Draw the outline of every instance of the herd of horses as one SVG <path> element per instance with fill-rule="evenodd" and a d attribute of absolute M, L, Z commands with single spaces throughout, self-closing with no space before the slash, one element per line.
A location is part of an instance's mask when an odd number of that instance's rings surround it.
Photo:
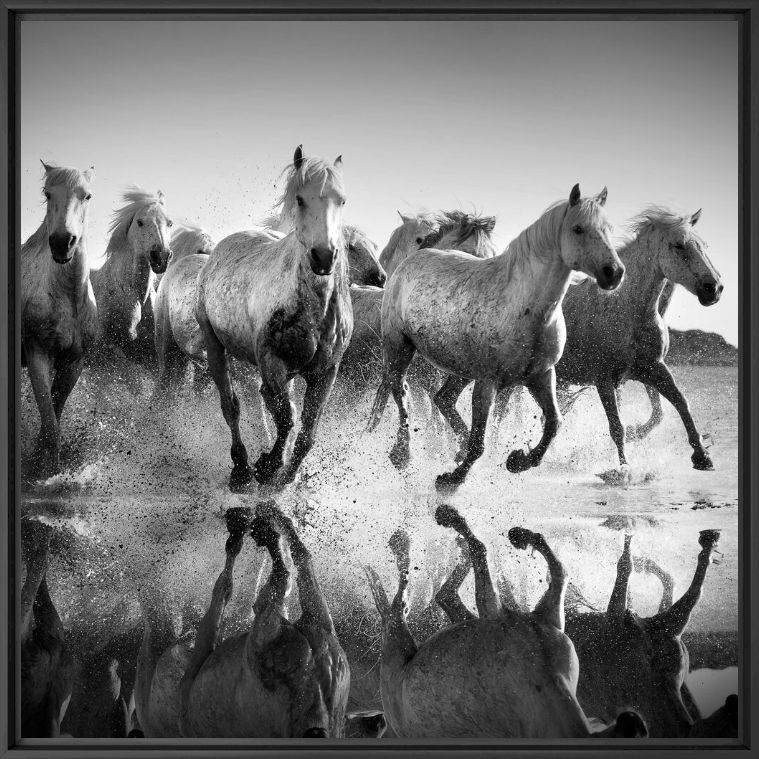
<path fill-rule="evenodd" d="M 526 386 L 543 413 L 543 434 L 534 448 L 512 450 L 505 465 L 514 473 L 538 466 L 559 429 L 569 385 L 596 386 L 623 469 L 627 464 L 625 440 L 647 434 L 661 418 L 660 394 L 673 404 L 684 422 L 696 470 L 713 466 L 687 404 L 665 363 L 669 336 L 662 318 L 677 283 L 708 305 L 718 302 L 723 286 L 694 227 L 701 211 L 686 216 L 651 206 L 631 221 L 628 239 L 615 243 L 605 208 L 608 190 L 583 198 L 577 184 L 498 254 L 490 238 L 496 219 L 460 212 L 404 216 L 382 252 L 362 231 L 342 221 L 346 197 L 341 158 L 331 162 L 305 155 L 300 145 L 285 172 L 284 189 L 267 224 L 214 241 L 202 228 L 183 223 L 173 230 L 163 194 L 130 188 L 114 215 L 104 265 L 90 272 L 86 234 L 93 172 L 43 164 L 46 216 L 21 251 L 21 351 L 42 422 L 29 467 L 36 479 L 61 470 L 61 414 L 87 360 L 125 359 L 156 367 L 154 401 L 179 393 L 192 367 L 196 383 L 211 375 L 231 437 L 230 490 L 245 493 L 254 479 L 276 492 L 294 481 L 315 440 L 321 416 L 337 379 L 359 390 L 377 389 L 368 428 L 376 429 L 391 393 L 399 411 L 399 425 L 389 460 L 401 470 L 411 461 L 410 385 L 431 401 L 457 439 L 456 467 L 435 479 L 441 492 L 459 488 L 483 452 L 490 410 L 502 418 L 515 386 Z M 77 677 L 64 632 L 46 585 L 52 529 L 27 517 L 22 533 L 27 575 L 22 590 L 22 734 L 26 737 L 89 735 L 165 737 L 379 737 L 387 731 L 398 737 L 737 737 L 737 696 L 704 719 L 687 689 L 688 653 L 680 637 L 697 602 L 719 534 L 704 530 L 693 583 L 677 602 L 667 581 L 658 613 L 644 620 L 629 609 L 628 585 L 635 563 L 627 535 L 608 609 L 582 612 L 570 601 L 568 575 L 542 535 L 516 526 L 507 535 L 516 551 L 532 547 L 548 562 L 548 590 L 532 612 L 518 607 L 507 577 L 496 587 L 489 573 L 486 549 L 453 506 L 438 506 L 436 522 L 457 532 L 456 559 L 444 572 L 432 604 L 436 630 L 418 644 L 407 626 L 410 537 L 399 529 L 389 542 L 399 570 L 398 591 L 390 602 L 374 569 L 365 569 L 382 625 L 382 655 L 363 673 L 381 695 L 381 708 L 352 710 L 352 675 L 365 664 L 346 637 L 339 637 L 307 548 L 273 500 L 227 510 L 226 562 L 192 640 L 177 635 L 167 602 L 158 588 L 140 588 L 143 628 L 139 652 L 102 661 L 94 676 L 111 685 L 88 688 L 106 707 L 85 731 L 63 728 Z M 257 595 L 249 630 L 220 641 L 223 614 L 232 594 L 233 567 L 248 534 L 270 553 L 272 573 Z M 251 463 L 240 430 L 240 378 L 260 388 L 262 428 L 268 433 L 267 412 L 274 423 L 274 441 Z M 653 409 L 649 422 L 626 429 L 619 412 L 619 388 L 630 378 L 646 385 Z M 465 607 L 458 590 L 473 569 L 478 616 Z M 297 376 L 305 381 L 299 432 L 288 446 L 296 415 L 293 393 Z M 124 693 L 112 662 L 133 661 L 132 693 Z M 460 395 L 473 382 L 470 426 L 455 408 Z M 291 564 L 295 573 L 301 616 L 290 621 Z M 668 577 L 654 562 L 636 557 L 640 570 Z"/>

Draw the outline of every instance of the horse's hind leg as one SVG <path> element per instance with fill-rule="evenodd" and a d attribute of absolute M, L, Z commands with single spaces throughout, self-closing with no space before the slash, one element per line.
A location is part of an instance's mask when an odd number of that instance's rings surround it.
<path fill-rule="evenodd" d="M 51 368 L 48 356 L 42 352 L 26 346 L 27 367 L 32 387 L 40 416 L 41 426 L 34 454 L 35 466 L 43 476 L 58 471 L 60 466 L 59 437 L 59 429 L 58 420 L 53 403 L 51 392 Z"/>
<path fill-rule="evenodd" d="M 533 532 L 522 527 L 514 527 L 509 532 L 509 539 L 515 547 L 523 550 L 530 544 L 544 557 L 547 562 L 550 574 L 549 586 L 533 611 L 533 616 L 542 623 L 552 625 L 563 632 L 564 628 L 564 600 L 567 584 L 567 574 L 562 564 L 547 544 L 542 534 Z"/>
<path fill-rule="evenodd" d="M 441 526 L 454 529 L 466 542 L 474 571 L 475 577 L 475 597 L 478 613 L 481 618 L 490 618 L 498 616 L 501 611 L 501 605 L 491 577 L 487 561 L 487 551 L 485 546 L 472 532 L 465 520 L 454 507 L 442 503 L 437 509 L 435 515 L 436 522 Z"/>
<path fill-rule="evenodd" d="M 642 572 L 653 575 L 659 579 L 662 585 L 662 596 L 659 607 L 658 612 L 661 612 L 671 607 L 673 601 L 674 587 L 674 580 L 670 573 L 657 564 L 654 560 L 647 558 L 634 557 L 633 562 L 635 571 Z"/>
<path fill-rule="evenodd" d="M 460 461 L 464 459 L 466 447 L 469 436 L 469 429 L 456 408 L 456 403 L 461 394 L 471 380 L 453 375 L 449 375 L 442 386 L 433 397 L 433 401 L 441 414 L 448 423 L 457 439 L 458 450 L 455 460 Z"/>
<path fill-rule="evenodd" d="M 435 595 L 435 601 L 441 607 L 452 623 L 463 621 L 476 617 L 464 604 L 459 595 L 460 588 L 472 567 L 472 562 L 465 539 L 461 535 L 457 535 L 457 541 L 460 551 L 460 559 Z"/>
<path fill-rule="evenodd" d="M 211 604 L 198 626 L 194 646 L 190 653 L 188 662 L 179 684 L 180 700 L 180 727 L 183 735 L 189 735 L 193 732 L 185 726 L 188 714 L 189 698 L 193 683 L 201 667 L 217 645 L 224 611 L 231 597 L 233 589 L 233 573 L 235 561 L 242 548 L 244 536 L 250 525 L 250 517 L 247 509 L 233 509 L 228 510 L 225 516 L 229 533 L 225 547 L 226 558 L 224 567 L 217 579 L 212 592 Z"/>
<path fill-rule="evenodd" d="M 626 428 L 626 440 L 640 440 L 646 437 L 654 428 L 660 424 L 663 418 L 663 412 L 661 404 L 661 397 L 658 391 L 654 388 L 648 385 L 644 385 L 651 404 L 651 416 L 647 421 L 639 425 L 631 425 Z"/>
<path fill-rule="evenodd" d="M 561 416 L 558 406 L 555 388 L 555 372 L 553 367 L 538 377 L 531 378 L 527 385 L 528 389 L 542 410 L 544 417 L 544 427 L 542 436 L 538 444 L 526 453 L 519 449 L 511 451 L 506 462 L 507 470 L 513 473 L 520 472 L 540 464 L 545 453 L 558 431 L 561 421 Z"/>
<path fill-rule="evenodd" d="M 627 464 L 624 445 L 625 441 L 624 425 L 620 417 L 617 394 L 617 390 L 612 382 L 607 380 L 599 380 L 597 384 L 597 390 L 606 414 L 608 422 L 610 434 L 618 452 L 619 463 L 623 466 Z"/>
<path fill-rule="evenodd" d="M 617 564 L 617 573 L 614 586 L 611 594 L 606 613 L 608 618 L 619 620 L 622 619 L 629 605 L 629 583 L 633 568 L 630 545 L 631 545 L 632 536 L 627 533 L 624 537 L 624 547 Z"/>
<path fill-rule="evenodd" d="M 702 470 L 710 470 L 714 468 L 710 457 L 707 453 L 700 435 L 696 427 L 687 401 L 677 386 L 668 368 L 661 361 L 652 366 L 637 370 L 635 378 L 655 389 L 676 408 L 684 424 L 693 453 L 691 457 L 695 469 Z"/>
<path fill-rule="evenodd" d="M 465 458 L 454 471 L 438 476 L 435 484 L 438 489 L 445 489 L 454 488 L 463 482 L 474 463 L 480 458 L 484 451 L 485 436 L 489 412 L 496 392 L 496 385 L 490 382 L 476 381 L 474 387 L 472 401 L 472 425 Z"/>
<path fill-rule="evenodd" d="M 253 477 L 253 470 L 249 467 L 247 451 L 241 439 L 239 426 L 240 410 L 239 400 L 233 388 L 225 349 L 204 314 L 201 303 L 199 303 L 196 313 L 206 346 L 209 370 L 219 392 L 222 412 L 231 432 L 232 438 L 231 455 L 233 467 L 229 482 L 230 491 L 239 491 L 249 484 Z"/>
<path fill-rule="evenodd" d="M 294 566 L 297 571 L 296 583 L 298 587 L 300 603 L 303 615 L 302 619 L 307 623 L 330 631 L 334 630 L 331 614 L 318 583 L 314 569 L 311 554 L 300 539 L 290 519 L 283 514 L 276 506 L 273 501 L 258 504 L 258 514 L 261 518 L 268 519 L 275 529 L 287 540 Z"/>
<path fill-rule="evenodd" d="M 313 446 L 316 433 L 324 406 L 329 398 L 339 366 L 334 366 L 322 373 L 304 375 L 307 383 L 301 416 L 301 429 L 296 439 L 291 458 L 282 477 L 282 483 L 288 483 L 293 481 L 303 460 Z"/>

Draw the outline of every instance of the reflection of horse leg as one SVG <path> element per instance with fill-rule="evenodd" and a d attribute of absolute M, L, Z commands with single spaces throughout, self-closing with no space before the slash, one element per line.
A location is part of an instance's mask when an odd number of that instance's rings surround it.
<path fill-rule="evenodd" d="M 644 558 L 634 557 L 633 561 L 635 570 L 641 572 L 653 575 L 659 579 L 662 585 L 662 596 L 659 607 L 658 612 L 662 612 L 672 606 L 674 589 L 674 579 L 670 574 L 653 560 L 649 558 Z"/>
<path fill-rule="evenodd" d="M 60 464 L 59 441 L 59 426 L 51 395 L 51 369 L 48 356 L 44 353 L 26 344 L 25 349 L 29 376 L 40 416 L 41 426 L 34 453 L 35 465 L 42 476 L 58 472 Z"/>
<path fill-rule="evenodd" d="M 521 449 L 513 450 L 509 455 L 506 462 L 507 470 L 513 473 L 520 472 L 540 464 L 545 453 L 551 442 L 557 433 L 561 422 L 561 418 L 556 397 L 555 386 L 555 372 L 553 367 L 540 376 L 531 378 L 527 384 L 529 390 L 543 412 L 544 418 L 544 425 L 543 434 L 538 444 L 526 454 Z"/>
<path fill-rule="evenodd" d="M 598 393 L 607 416 L 610 434 L 616 446 L 620 465 L 627 465 L 624 443 L 625 443 L 624 425 L 620 417 L 619 410 L 617 393 L 614 385 L 611 381 L 604 379 L 599 379 L 597 386 Z"/>
<path fill-rule="evenodd" d="M 469 619 L 475 618 L 474 614 L 465 606 L 459 595 L 460 588 L 472 567 L 472 562 L 465 539 L 461 535 L 457 535 L 457 541 L 460 551 L 460 559 L 448 577 L 435 595 L 435 600 L 447 615 L 452 624 Z"/>
<path fill-rule="evenodd" d="M 472 398 L 472 427 L 470 432 L 467 451 L 464 459 L 454 471 L 440 475 L 436 480 L 436 488 L 441 489 L 455 488 L 463 482 L 473 464 L 483 455 L 485 435 L 488 417 L 496 391 L 496 385 L 491 382 L 478 381 L 475 383 Z"/>
<path fill-rule="evenodd" d="M 324 406 L 329 398 L 339 366 L 333 366 L 324 372 L 305 375 L 307 385 L 304 396 L 303 407 L 301 415 L 301 429 L 296 439 L 290 461 L 282 476 L 282 483 L 288 483 L 293 481 L 303 460 L 313 446 L 316 433 Z"/>
<path fill-rule="evenodd" d="M 624 547 L 617 564 L 617 573 L 614 585 L 607 608 L 607 618 L 621 621 L 629 605 L 629 583 L 633 568 L 630 545 L 631 545 L 632 535 L 626 534 L 624 537 Z"/>
<path fill-rule="evenodd" d="M 453 375 L 449 375 L 442 386 L 433 397 L 434 403 L 453 431 L 457 439 L 458 451 L 455 457 L 457 461 L 462 461 L 465 457 L 465 450 L 469 435 L 469 429 L 456 408 L 456 403 L 461 394 L 471 380 Z"/>
<path fill-rule="evenodd" d="M 278 470 L 282 467 L 287 440 L 294 423 L 294 409 L 290 392 L 291 385 L 288 381 L 286 368 L 279 360 L 272 356 L 268 356 L 260 367 L 262 380 L 261 389 L 261 394 L 274 420 L 277 431 L 277 437 L 270 451 L 261 453 L 255 464 L 255 477 L 260 482 L 266 482 L 272 479 Z"/>
<path fill-rule="evenodd" d="M 299 593 L 299 599 L 302 611 L 302 619 L 311 625 L 333 632 L 333 624 L 331 615 L 325 599 L 319 586 L 314 569 L 311 554 L 300 539 L 290 518 L 286 517 L 276 506 L 273 501 L 258 504 L 258 515 L 263 518 L 268 518 L 276 530 L 287 540 L 293 563 L 297 572 L 296 580 Z"/>
<path fill-rule="evenodd" d="M 522 527 L 514 527 L 509 532 L 509 539 L 516 548 L 523 550 L 532 545 L 545 559 L 548 565 L 550 576 L 549 585 L 545 593 L 536 606 L 532 614 L 540 623 L 552 625 L 563 632 L 564 628 L 564 599 L 567 583 L 567 575 L 563 566 L 546 542 L 542 534 L 533 532 Z"/>
<path fill-rule="evenodd" d="M 208 356 L 208 366 L 219 393 L 223 416 L 230 429 L 232 437 L 231 455 L 233 467 L 229 482 L 230 490 L 235 491 L 242 489 L 251 481 L 253 474 L 248 462 L 247 452 L 241 438 L 239 429 L 240 407 L 239 401 L 232 385 L 226 351 L 207 319 L 203 314 L 203 310 L 199 307 L 196 315 L 203 334 Z"/>
<path fill-rule="evenodd" d="M 198 625 L 194 646 L 189 655 L 188 662 L 179 684 L 180 704 L 180 728 L 183 735 L 191 735 L 192 731 L 187 723 L 190 692 L 195 679 L 201 667 L 215 648 L 217 644 L 224 611 L 231 597 L 233 589 L 233 572 L 235 561 L 242 548 L 247 520 L 237 518 L 235 511 L 231 509 L 227 511 L 227 524 L 230 534 L 227 539 L 225 549 L 226 555 L 225 566 L 217 579 L 213 589 L 211 602 L 206 613 Z"/>
<path fill-rule="evenodd" d="M 49 557 L 49 548 L 52 532 L 49 527 L 35 520 L 24 520 L 23 524 L 24 530 L 23 536 L 24 544 L 29 547 L 26 559 L 26 577 L 20 593 L 21 629 L 21 639 L 22 643 L 31 639 L 35 611 L 34 607 L 38 592 L 47 572 Z"/>
<path fill-rule="evenodd" d="M 501 605 L 492 581 L 487 562 L 487 551 L 485 546 L 472 532 L 465 520 L 454 507 L 442 503 L 437 509 L 435 515 L 436 522 L 441 526 L 453 529 L 466 540 L 475 576 L 475 597 L 478 613 L 481 618 L 492 618 L 498 616 L 501 611 Z"/>
<path fill-rule="evenodd" d="M 626 428 L 626 440 L 639 440 L 645 438 L 654 428 L 660 424 L 663 418 L 663 414 L 659 392 L 653 387 L 648 385 L 644 385 L 652 407 L 651 414 L 649 420 L 639 425 L 631 425 Z"/>
<path fill-rule="evenodd" d="M 654 388 L 676 408 L 684 424 L 688 437 L 689 442 L 694 451 L 691 457 L 694 468 L 700 470 L 710 470 L 714 468 L 710 457 L 707 453 L 700 435 L 696 427 L 687 401 L 677 386 L 668 368 L 661 361 L 651 366 L 638 370 L 635 378 Z"/>

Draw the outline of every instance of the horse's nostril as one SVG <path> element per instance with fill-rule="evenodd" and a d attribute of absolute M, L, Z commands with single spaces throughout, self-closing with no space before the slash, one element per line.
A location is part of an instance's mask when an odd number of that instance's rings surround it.
<path fill-rule="evenodd" d="M 716 291 L 716 287 L 714 283 L 708 282 L 703 285 L 703 289 L 706 294 L 713 295 Z"/>
<path fill-rule="evenodd" d="M 606 265 L 602 268 L 602 272 L 605 278 L 610 280 L 614 277 L 615 271 L 614 267 L 610 265 Z"/>
<path fill-rule="evenodd" d="M 77 241 L 77 237 L 74 235 L 70 235 L 68 241 L 68 248 L 70 249 L 75 245 Z"/>
<path fill-rule="evenodd" d="M 304 732 L 303 737 L 306 738 L 327 738 L 328 736 L 327 731 L 323 728 L 309 728 Z"/>

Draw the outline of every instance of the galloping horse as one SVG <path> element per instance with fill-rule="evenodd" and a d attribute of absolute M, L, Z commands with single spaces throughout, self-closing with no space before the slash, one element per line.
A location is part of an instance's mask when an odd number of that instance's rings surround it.
<path fill-rule="evenodd" d="M 64 629 L 47 587 L 47 575 L 52 528 L 37 521 L 26 519 L 22 523 L 24 529 L 22 535 L 26 558 L 26 578 L 20 593 L 21 683 L 21 735 L 25 738 L 41 738 L 61 736 L 61 726 L 73 691 L 74 663 L 68 648 Z"/>
<path fill-rule="evenodd" d="M 226 563 L 214 586 L 211 603 L 198 628 L 193 649 L 176 642 L 170 618 L 159 597 L 142 589 L 140 598 L 145 618 L 145 633 L 139 658 L 135 694 L 138 720 L 146 737 L 213 737 L 322 738 L 343 736 L 350 677 L 348 662 L 336 637 L 330 612 L 315 577 L 311 556 L 297 535 L 291 521 L 269 502 L 259 504 L 255 519 L 249 509 L 238 507 L 227 510 L 226 519 L 230 534 L 226 544 Z M 272 573 L 254 603 L 255 618 L 250 631 L 223 641 L 218 640 L 223 613 L 233 591 L 233 569 L 246 532 L 250 532 L 258 544 L 267 547 L 272 561 Z M 281 538 L 286 541 L 294 564 L 302 615 L 294 624 L 287 619 L 285 605 L 291 586 L 291 577 L 284 560 Z"/>
<path fill-rule="evenodd" d="M 514 449 L 507 459 L 507 468 L 514 473 L 539 465 L 562 420 L 556 402 L 554 365 L 562 353 L 565 331 L 561 305 L 574 269 L 594 277 L 599 287 L 609 290 L 618 287 L 625 270 L 612 245 L 609 222 L 603 209 L 607 195 L 606 188 L 597 197 L 581 199 L 579 185 L 573 187 L 568 201 L 555 204 L 516 238 L 502 255 L 483 260 L 452 251 L 422 250 L 407 259 L 389 279 L 382 307 L 384 377 L 377 393 L 368 429 L 377 427 L 391 390 L 399 410 L 399 431 L 389 458 L 398 469 L 407 466 L 410 456 L 406 371 L 416 351 L 450 376 L 436 398 L 438 407 L 461 438 L 467 430 L 455 409 L 455 402 L 466 385 L 474 378 L 472 421 L 466 456 L 454 471 L 437 477 L 437 488 L 457 487 L 483 452 L 486 423 L 496 391 L 518 384 L 525 384 L 545 414 L 544 434 L 536 447 L 527 453 Z"/>
<path fill-rule="evenodd" d="M 550 571 L 550 586 L 531 614 L 500 607 L 488 568 L 486 549 L 454 508 L 443 505 L 435 511 L 438 524 L 455 529 L 467 542 L 475 570 L 475 592 L 480 617 L 467 616 L 446 627 L 417 647 L 405 622 L 408 611 L 409 537 L 400 530 L 390 539 L 400 576 L 397 594 L 390 604 L 377 574 L 367 567 L 370 586 L 383 623 L 383 645 L 380 676 L 383 707 L 387 721 L 399 737 L 502 737 L 517 738 L 646 737 L 646 725 L 636 712 L 621 712 L 612 726 L 595 731 L 577 700 L 578 660 L 571 642 L 564 633 L 563 601 L 567 581 L 564 569 L 541 536 L 516 526 L 509 531 L 509 538 L 516 547 L 524 550 L 529 544 L 546 558 Z"/>
<path fill-rule="evenodd" d="M 156 275 L 165 272 L 171 256 L 169 229 L 173 223 L 166 214 L 164 196 L 160 189 L 155 195 L 137 186 L 123 192 L 124 205 L 114 212 L 109 230 L 110 235 L 104 265 L 92 274 L 92 282 L 98 306 L 98 348 L 113 348 L 135 360 L 153 360 L 154 309 L 156 282 Z"/>
<path fill-rule="evenodd" d="M 202 335 L 195 314 L 195 299 L 198 277 L 214 247 L 214 243 L 205 231 L 185 225 L 175 231 L 172 237 L 172 260 L 158 287 L 155 309 L 155 342 L 159 368 L 158 390 L 176 390 L 191 360 L 204 363 L 207 357 Z M 346 224 L 343 229 L 351 283 L 381 287 L 387 278 L 378 260 L 376 244 L 358 227 Z M 262 227 L 227 237 L 228 244 L 233 236 L 237 239 L 263 239 L 271 243 L 286 236 L 277 230 Z"/>
<path fill-rule="evenodd" d="M 45 171 L 44 192 L 47 206 L 45 220 L 21 248 L 21 362 L 27 368 L 41 420 L 41 426 L 33 459 L 37 471 L 45 477 L 60 469 L 60 420 L 67 399 L 77 382 L 82 370 L 82 359 L 95 338 L 97 311 L 91 283 L 86 241 L 88 212 L 94 168 L 82 172 L 74 168 L 57 167 L 43 163 Z"/>
<path fill-rule="evenodd" d="M 490 237 L 495 225 L 495 217 L 476 216 L 460 211 L 450 211 L 416 217 L 405 217 L 404 224 L 393 232 L 390 241 L 383 252 L 393 270 L 417 250 L 429 247 L 439 247 L 458 250 L 480 258 L 489 258 L 497 253 Z M 380 380 L 382 371 L 381 308 L 384 290 L 374 287 L 360 287 L 352 286 L 350 292 L 353 305 L 354 331 L 341 363 L 340 376 L 358 387 L 365 387 L 372 379 Z M 411 365 L 410 378 L 412 384 L 419 383 L 431 396 L 439 385 L 440 373 L 426 362 L 418 360 Z M 421 232 L 434 224 L 435 229 L 422 238 Z"/>
<path fill-rule="evenodd" d="M 625 430 L 620 418 L 617 395 L 620 385 L 628 379 L 638 380 L 658 393 L 649 392 L 656 418 L 659 393 L 674 406 L 682 418 L 693 452 L 691 458 L 695 469 L 712 470 L 713 465 L 694 422 L 688 404 L 664 362 L 669 342 L 668 330 L 662 319 L 661 298 L 666 283 L 681 284 L 705 306 L 714 305 L 720 298 L 723 288 L 719 275 L 705 253 L 706 244 L 693 229 L 701 214 L 700 210 L 691 215 L 679 215 L 666 208 L 650 207 L 630 222 L 632 237 L 618 250 L 627 272 L 627 282 L 612 294 L 600 293 L 591 284 L 585 283 L 572 287 L 564 298 L 564 312 L 567 329 L 567 341 L 564 352 L 556 367 L 558 382 L 569 384 L 595 384 L 603 404 L 621 465 L 627 464 L 625 449 Z M 644 428 L 646 432 L 656 423 L 653 418 Z"/>
<path fill-rule="evenodd" d="M 307 381 L 300 429 L 291 458 L 281 475 L 280 483 L 292 482 L 301 463 L 312 446 L 324 405 L 329 397 L 344 349 L 350 340 L 353 324 L 342 217 L 345 200 L 340 157 L 331 165 L 320 159 L 304 156 L 300 145 L 288 170 L 286 185 L 279 203 L 281 221 L 289 221 L 294 228 L 282 239 L 271 242 L 236 234 L 219 242 L 198 278 L 196 315 L 207 351 L 210 370 L 219 391 L 223 415 L 232 433 L 230 489 L 237 490 L 248 484 L 254 475 L 259 482 L 270 481 L 282 466 L 285 447 L 293 424 L 292 379 L 299 374 Z M 232 386 L 226 353 L 258 366 L 262 380 L 261 393 L 277 427 L 277 438 L 270 452 L 262 452 L 252 470 L 239 431 L 239 402 Z"/>

